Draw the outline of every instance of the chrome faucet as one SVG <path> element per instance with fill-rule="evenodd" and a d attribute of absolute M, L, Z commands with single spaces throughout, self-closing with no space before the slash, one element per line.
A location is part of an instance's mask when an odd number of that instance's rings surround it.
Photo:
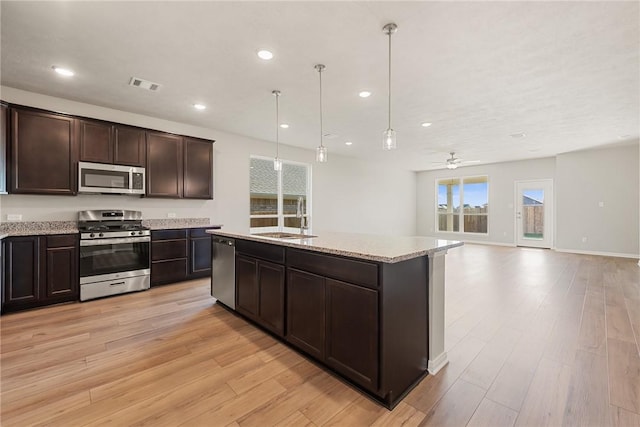
<path fill-rule="evenodd" d="M 296 218 L 300 218 L 300 234 L 305 234 L 305 231 L 308 230 L 308 219 L 305 213 L 305 204 L 303 196 L 299 196 L 297 200 Z"/>

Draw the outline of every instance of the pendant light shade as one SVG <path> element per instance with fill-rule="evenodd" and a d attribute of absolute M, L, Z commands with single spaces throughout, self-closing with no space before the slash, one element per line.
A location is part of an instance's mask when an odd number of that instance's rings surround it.
<path fill-rule="evenodd" d="M 320 144 L 316 150 L 316 161 L 323 163 L 328 161 L 328 153 L 327 149 L 323 144 L 323 120 L 322 97 L 322 72 L 326 69 L 325 65 L 321 64 L 317 64 L 313 67 L 318 71 L 319 77 L 319 96 L 320 126 Z"/>
<path fill-rule="evenodd" d="M 282 162 L 279 156 L 279 98 L 282 93 L 278 90 L 273 90 L 272 93 L 275 97 L 276 101 L 276 155 L 274 159 L 274 170 L 279 172 L 282 168 Z"/>
<path fill-rule="evenodd" d="M 397 25 L 393 23 L 389 23 L 383 27 L 383 31 L 388 37 L 389 42 L 388 73 L 388 128 L 383 133 L 383 150 L 392 150 L 397 148 L 396 133 L 392 128 L 391 121 L 391 35 L 397 31 Z"/>

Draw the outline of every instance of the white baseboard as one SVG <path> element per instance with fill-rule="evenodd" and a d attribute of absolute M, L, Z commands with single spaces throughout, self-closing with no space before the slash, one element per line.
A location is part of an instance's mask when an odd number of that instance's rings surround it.
<path fill-rule="evenodd" d="M 499 246 L 512 247 L 516 247 L 516 245 L 512 243 L 499 242 L 489 241 L 481 241 L 473 240 L 459 239 L 459 240 L 465 243 L 476 244 L 481 244 Z M 458 239 L 452 239 L 454 240 L 458 240 Z"/>
<path fill-rule="evenodd" d="M 639 258 L 639 254 L 620 253 L 600 251 L 588 251 L 572 249 L 566 249 L 556 248 L 555 251 L 565 253 L 570 253 L 590 255 L 626 258 Z M 640 266 L 640 260 L 639 263 Z"/>
<path fill-rule="evenodd" d="M 448 364 L 447 352 L 443 352 L 433 360 L 428 360 L 427 369 L 430 375 L 434 375 L 438 373 L 442 368 Z"/>

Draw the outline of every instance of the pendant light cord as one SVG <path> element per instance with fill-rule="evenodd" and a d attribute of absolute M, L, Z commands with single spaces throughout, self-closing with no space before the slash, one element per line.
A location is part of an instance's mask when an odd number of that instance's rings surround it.
<path fill-rule="evenodd" d="M 390 31 L 388 32 L 389 40 L 389 57 L 388 70 L 389 68 L 388 77 L 388 128 L 391 129 L 391 38 L 392 32 Z"/>
<path fill-rule="evenodd" d="M 322 97 L 322 73 L 323 69 L 319 67 L 318 72 L 319 70 L 319 84 L 320 94 L 319 98 L 320 116 L 320 147 L 323 147 L 323 118 Z"/>
<path fill-rule="evenodd" d="M 276 150 L 276 158 L 279 158 L 279 93 L 275 93 L 276 101 Z"/>

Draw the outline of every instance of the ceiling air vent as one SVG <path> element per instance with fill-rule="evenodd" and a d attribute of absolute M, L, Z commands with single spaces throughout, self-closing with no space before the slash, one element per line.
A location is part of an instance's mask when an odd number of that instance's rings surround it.
<path fill-rule="evenodd" d="M 132 77 L 129 83 L 130 87 L 131 86 L 137 87 L 152 91 L 156 91 L 160 88 L 160 84 L 155 83 L 150 81 L 135 77 Z"/>

